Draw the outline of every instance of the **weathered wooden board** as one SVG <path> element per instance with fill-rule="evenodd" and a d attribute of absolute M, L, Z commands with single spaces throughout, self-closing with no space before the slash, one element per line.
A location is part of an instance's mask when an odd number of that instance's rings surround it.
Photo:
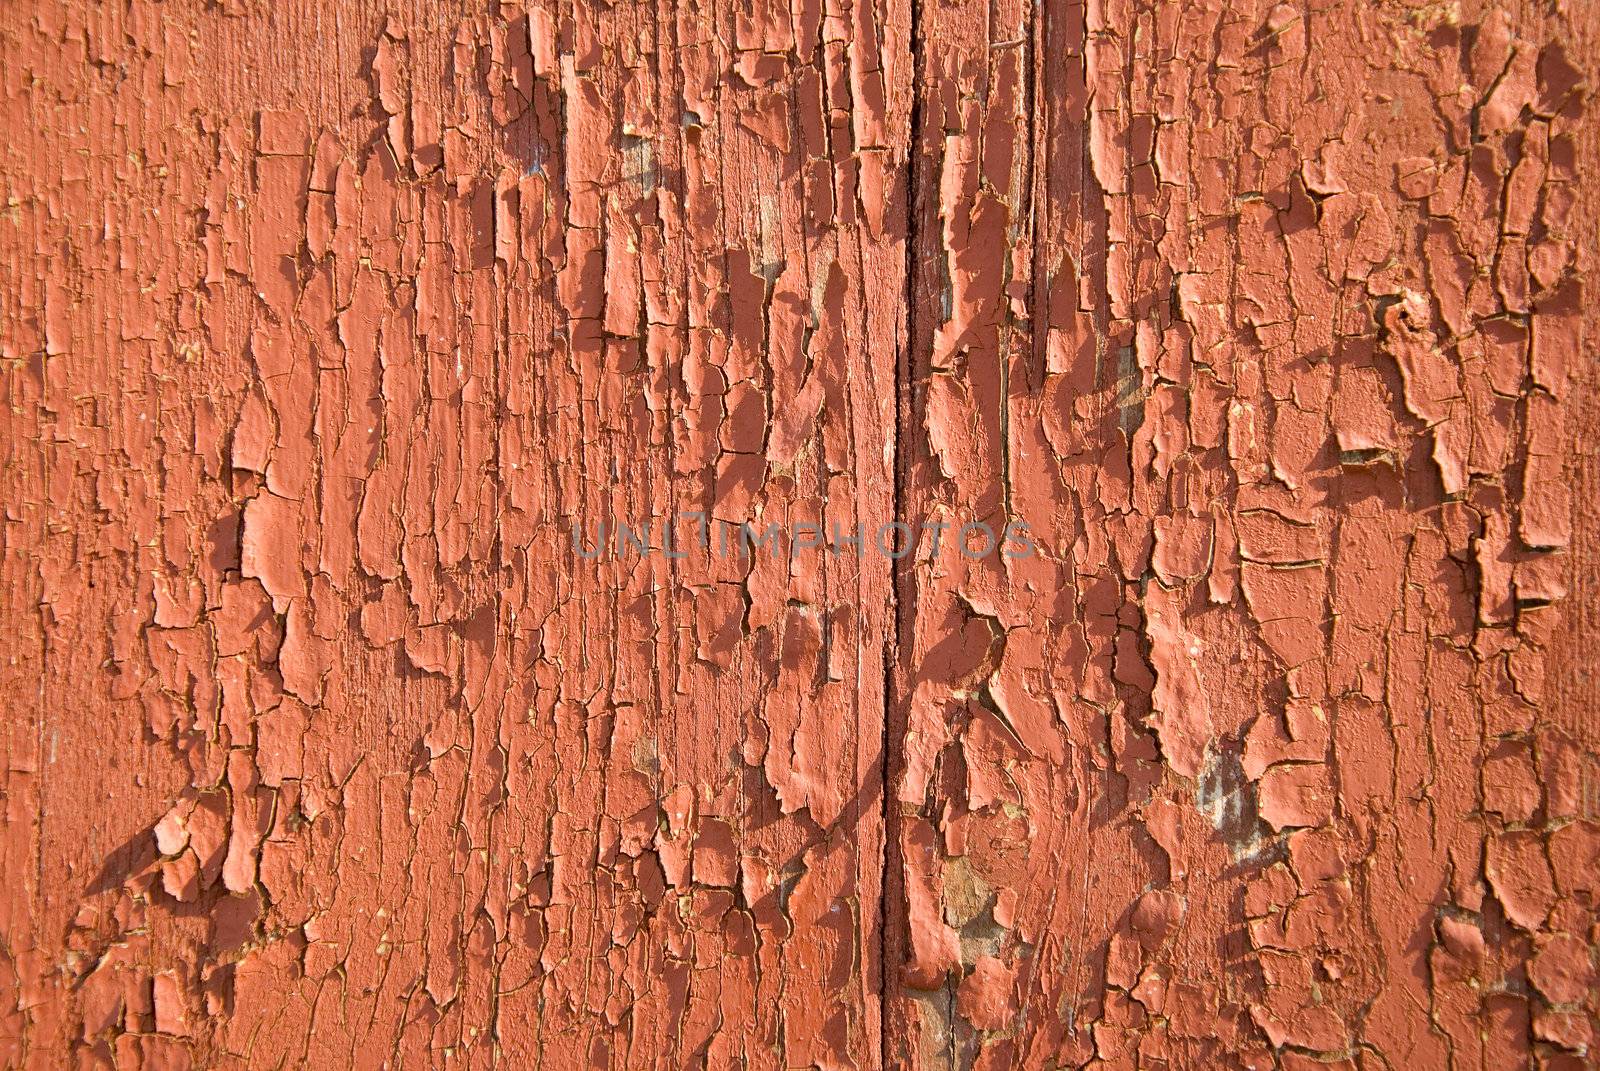
<path fill-rule="evenodd" d="M 1597 398 L 1588 278 L 1596 265 L 1600 15 L 1577 3 L 879 1 L 471 4 L 25 0 L 0 10 L 0 393 L 4 393 L 0 767 L 0 1062 L 9 1067 L 1583 1068 L 1600 1042 L 1600 721 L 1596 720 Z"/>

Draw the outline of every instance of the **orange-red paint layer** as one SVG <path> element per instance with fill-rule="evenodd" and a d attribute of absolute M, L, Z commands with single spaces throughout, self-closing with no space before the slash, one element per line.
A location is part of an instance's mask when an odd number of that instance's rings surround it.
<path fill-rule="evenodd" d="M 0 1065 L 23 1068 L 1585 1068 L 1599 1045 L 1600 745 L 1594 657 L 1600 531 L 1593 314 L 1600 14 L 1576 3 L 905 0 L 636 4 L 26 0 L 0 10 L 0 392 L 4 392 L 0 772 Z M 1030 535 L 1030 554 L 964 554 L 951 540 L 973 523 Z M 657 534 L 586 557 L 570 535 L 620 521 Z M 807 549 L 741 548 L 741 526 L 807 535 Z M 895 521 L 918 541 L 902 559 L 873 543 Z"/>

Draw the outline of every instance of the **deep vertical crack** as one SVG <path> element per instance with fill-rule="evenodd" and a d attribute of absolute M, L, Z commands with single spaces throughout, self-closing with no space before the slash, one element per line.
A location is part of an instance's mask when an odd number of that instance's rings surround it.
<path fill-rule="evenodd" d="M 891 985 L 891 951 L 899 948 L 890 939 L 892 925 L 897 925 L 899 911 L 891 911 L 890 903 L 900 904 L 900 859 L 897 823 L 890 800 L 898 773 L 894 740 L 902 735 L 900 716 L 901 699 L 896 680 L 904 644 L 906 571 L 915 560 L 915 551 L 890 563 L 893 634 L 886 646 L 881 791 L 885 873 L 880 887 L 879 920 L 880 1020 L 880 1068 L 890 1067 Z M 904 325 L 903 344 L 897 349 L 895 373 L 895 434 L 893 454 L 893 519 L 910 525 L 906 507 L 906 489 L 909 460 L 907 436 L 910 427 L 912 354 L 917 339 L 916 258 L 919 237 L 920 161 L 919 149 L 922 131 L 923 56 L 920 40 L 920 0 L 908 0 L 907 16 L 910 59 L 910 108 L 908 116 L 905 209 L 905 261 L 903 285 Z"/>

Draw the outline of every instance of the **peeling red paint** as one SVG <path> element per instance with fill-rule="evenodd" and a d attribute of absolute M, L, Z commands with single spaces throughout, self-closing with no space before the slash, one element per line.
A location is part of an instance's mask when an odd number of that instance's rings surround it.
<path fill-rule="evenodd" d="M 1593 414 L 1582 285 L 1594 250 L 1582 177 L 1596 147 L 1586 107 L 1595 33 L 1590 13 L 1501 6 L 1099 3 L 1082 6 L 919 4 L 910 391 L 902 408 L 905 511 L 1024 519 L 1044 552 L 1035 561 L 904 567 L 892 823 L 907 930 L 890 927 L 888 1063 L 908 1067 L 1588 1066 L 1597 993 L 1562 972 L 1592 970 L 1597 901 L 1574 881 L 1598 815 L 1571 788 L 1595 760 L 1585 569 L 1588 466 L 1574 450 Z"/>
<path fill-rule="evenodd" d="M 0 1064 L 19 1067 L 1588 1067 L 1600 1038 L 1600 743 L 1592 650 L 1600 545 L 1589 275 L 1595 256 L 1599 15 L 1577 4 L 996 3 L 411 6 L 34 0 L 0 13 L 0 349 L 5 428 L 3 832 L 0 842 Z M 612 552 L 582 556 L 570 533 L 623 518 Z M 741 549 L 744 523 L 797 544 Z M 903 559 L 879 544 L 898 522 L 916 543 Z"/>

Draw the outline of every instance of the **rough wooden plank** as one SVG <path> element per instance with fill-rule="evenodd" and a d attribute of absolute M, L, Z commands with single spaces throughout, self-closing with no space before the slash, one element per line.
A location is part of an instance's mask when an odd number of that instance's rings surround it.
<path fill-rule="evenodd" d="M 780 556 L 698 544 L 695 519 L 839 525 L 892 515 L 894 396 L 892 353 L 902 326 L 907 48 L 904 6 L 148 3 L 9 5 L 1 19 L 7 213 L 1 246 L 5 363 L 7 687 L 3 1063 L 289 1067 L 870 1066 L 879 1056 L 884 665 L 891 585 L 887 558 L 821 549 Z M 610 550 L 585 561 L 570 539 L 604 524 Z M 647 554 L 617 536 L 616 521 L 655 532 Z M 671 520 L 686 558 L 663 553 L 661 523 Z"/>
<path fill-rule="evenodd" d="M 1596 1043 L 1600 761 L 1594 678 L 1597 382 L 1585 285 L 1595 262 L 1597 16 L 1576 4 L 1105 2 L 303 3 L 28 0 L 0 10 L 0 390 L 5 394 L 0 875 L 0 1062 L 9 1067 L 1587 1067 Z"/>
<path fill-rule="evenodd" d="M 1593 486 L 1593 374 L 1582 276 L 1593 266 L 1594 201 L 1582 188 L 1596 145 L 1585 102 L 1596 62 L 1593 12 L 1534 4 L 1005 3 L 919 5 L 912 355 L 904 441 L 906 519 L 978 516 L 997 529 L 1021 519 L 1041 548 L 1033 558 L 919 561 L 900 575 L 904 623 L 891 829 L 906 927 L 892 929 L 889 1062 L 902 1067 L 1576 1067 L 1593 1057 L 1596 808 L 1581 792 L 1597 761 L 1592 684 L 1562 658 L 1593 667 L 1592 652 L 1565 630 L 1594 620 L 1584 555 L 1595 512 L 1569 489 Z"/>

